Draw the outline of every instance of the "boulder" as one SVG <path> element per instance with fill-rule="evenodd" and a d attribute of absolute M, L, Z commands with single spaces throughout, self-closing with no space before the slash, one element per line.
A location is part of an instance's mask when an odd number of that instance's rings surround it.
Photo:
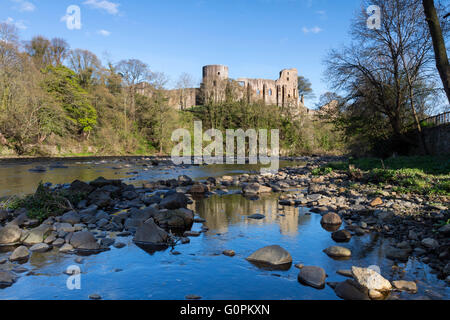
<path fill-rule="evenodd" d="M 69 188 L 69 191 L 76 193 L 83 193 L 87 194 L 91 193 L 94 189 L 95 188 L 86 183 L 78 180 L 77 180 L 73 182 L 72 182 Z"/>
<path fill-rule="evenodd" d="M 341 230 L 334 232 L 332 235 L 332 239 L 337 242 L 348 242 L 350 241 L 352 237 L 351 233 L 347 230 Z"/>
<path fill-rule="evenodd" d="M 52 232 L 52 227 L 49 225 L 45 224 L 41 224 L 40 226 L 31 230 L 25 238 L 23 242 L 26 245 L 33 245 L 38 244 L 44 242 L 45 238 Z"/>
<path fill-rule="evenodd" d="M 407 291 L 411 293 L 417 293 L 417 285 L 415 282 L 411 281 L 397 280 L 399 281 L 393 281 L 392 283 L 395 289 L 399 290 L 400 291 Z"/>
<path fill-rule="evenodd" d="M 357 286 L 358 286 L 354 281 L 349 279 L 345 281 L 338 284 L 334 289 L 337 296 L 345 300 L 369 300 L 368 294 L 365 293 L 360 290 Z"/>
<path fill-rule="evenodd" d="M 181 208 L 186 208 L 189 201 L 185 194 L 179 193 L 175 193 L 167 196 L 159 203 L 160 208 L 164 208 L 166 209 L 173 210 Z"/>
<path fill-rule="evenodd" d="M 0 229 L 0 246 L 3 245 L 11 245 L 16 243 L 19 242 L 21 237 L 22 233 L 21 229 L 17 226 L 15 225 L 8 225 Z"/>
<path fill-rule="evenodd" d="M 193 181 L 190 177 L 185 175 L 182 175 L 178 177 L 178 181 L 181 186 L 187 186 L 192 185 Z"/>
<path fill-rule="evenodd" d="M 76 212 L 74 211 L 70 211 L 66 213 L 61 217 L 61 222 L 64 223 L 68 223 L 73 225 L 76 224 L 80 223 L 81 221 L 80 215 Z"/>
<path fill-rule="evenodd" d="M 121 180 L 108 180 L 102 177 L 100 177 L 95 180 L 89 183 L 89 184 L 95 188 L 100 188 L 104 187 L 108 185 L 119 186 L 123 185 L 122 184 Z"/>
<path fill-rule="evenodd" d="M 6 220 L 9 216 L 8 212 L 4 210 L 0 210 L 0 223 Z"/>
<path fill-rule="evenodd" d="M 1 271 L 0 269 L 0 289 L 8 287 L 12 285 L 16 282 L 17 278 L 17 276 L 13 273 L 9 271 Z"/>
<path fill-rule="evenodd" d="M 353 266 L 352 271 L 353 277 L 360 287 L 369 290 L 376 290 L 382 292 L 391 291 L 392 287 L 391 283 L 374 270 L 366 268 L 360 268 Z"/>
<path fill-rule="evenodd" d="M 299 274 L 298 275 L 298 281 L 303 284 L 306 285 L 310 286 L 317 289 L 323 289 L 325 286 L 326 274 L 323 268 L 318 267 L 314 266 L 306 266 L 301 269 Z"/>
<path fill-rule="evenodd" d="M 346 248 L 337 246 L 332 246 L 322 251 L 325 253 L 329 256 L 333 258 L 344 258 L 351 257 L 352 254 L 350 250 Z"/>
<path fill-rule="evenodd" d="M 322 217 L 321 224 L 326 225 L 341 225 L 342 223 L 340 216 L 335 213 L 327 213 Z"/>
<path fill-rule="evenodd" d="M 190 187 L 188 193 L 193 194 L 204 194 L 208 192 L 209 191 L 207 187 L 204 185 L 200 183 L 196 183 Z"/>
<path fill-rule="evenodd" d="M 386 256 L 387 258 L 395 261 L 396 260 L 400 260 L 398 261 L 404 262 L 408 261 L 411 251 L 410 249 L 400 249 L 392 247 L 388 247 L 386 250 Z"/>
<path fill-rule="evenodd" d="M 265 186 L 262 185 L 258 183 L 249 183 L 251 184 L 246 184 L 244 185 L 242 190 L 244 194 L 249 195 L 254 195 L 266 193 L 270 193 L 272 192 L 272 188 Z"/>
<path fill-rule="evenodd" d="M 41 253 L 46 252 L 50 250 L 50 246 L 48 244 L 44 243 L 34 244 L 30 249 L 30 251 L 34 253 Z"/>
<path fill-rule="evenodd" d="M 93 204 L 100 208 L 105 208 L 109 206 L 111 202 L 111 195 L 109 192 L 101 190 L 97 190 L 93 192 L 88 196 L 91 205 Z"/>
<path fill-rule="evenodd" d="M 435 249 L 440 246 L 439 245 L 438 241 L 432 238 L 426 238 L 421 241 L 421 244 L 426 248 L 431 249 Z"/>
<path fill-rule="evenodd" d="M 183 208 L 173 210 L 163 210 L 158 212 L 153 215 L 154 220 L 160 227 L 165 228 L 170 228 L 183 230 L 191 228 L 194 222 L 194 212 L 191 210 Z"/>
<path fill-rule="evenodd" d="M 450 224 L 448 224 L 444 226 L 439 229 L 438 231 L 445 236 L 450 236 Z"/>
<path fill-rule="evenodd" d="M 379 198 L 374 199 L 370 204 L 371 207 L 375 207 L 379 206 L 383 204 L 383 200 L 382 199 L 378 197 Z"/>
<path fill-rule="evenodd" d="M 92 233 L 87 231 L 81 231 L 83 232 L 78 232 L 74 233 L 70 240 L 70 245 L 72 245 L 75 249 L 86 250 L 98 250 L 100 249 L 100 245 L 98 244 L 96 239 Z"/>
<path fill-rule="evenodd" d="M 248 215 L 248 219 L 260 220 L 265 219 L 265 216 L 261 214 L 254 214 L 249 216 Z"/>
<path fill-rule="evenodd" d="M 27 247 L 23 246 L 20 246 L 14 250 L 9 258 L 11 262 L 15 262 L 16 261 L 20 262 L 24 262 L 28 261 L 30 254 L 30 253 Z"/>
<path fill-rule="evenodd" d="M 59 250 L 59 252 L 64 253 L 68 253 L 74 250 L 73 246 L 69 244 L 64 244 Z"/>
<path fill-rule="evenodd" d="M 268 246 L 258 250 L 248 257 L 247 260 L 251 262 L 257 263 L 266 264 L 273 266 L 290 265 L 292 262 L 292 257 L 288 251 L 277 245 Z"/>
<path fill-rule="evenodd" d="M 167 245 L 169 238 L 169 234 L 164 230 L 157 226 L 153 219 L 151 218 L 137 228 L 136 234 L 134 240 L 136 243 L 154 245 Z"/>

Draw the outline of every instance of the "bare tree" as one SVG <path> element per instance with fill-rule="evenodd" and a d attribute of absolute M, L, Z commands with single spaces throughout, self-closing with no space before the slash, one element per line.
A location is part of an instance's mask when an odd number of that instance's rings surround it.
<path fill-rule="evenodd" d="M 447 54 L 447 51 L 442 30 L 441 26 L 436 9 L 434 4 L 434 0 L 423 0 L 423 4 L 426 20 L 428 23 L 431 35 L 433 42 L 434 49 L 437 68 L 439 72 L 449 103 L 450 103 L 450 66 Z"/>
<path fill-rule="evenodd" d="M 67 57 L 69 53 L 70 47 L 66 40 L 65 40 L 61 38 L 53 38 L 51 41 L 50 51 L 51 61 L 53 65 L 57 66 L 63 64 L 64 61 Z"/>
<path fill-rule="evenodd" d="M 150 71 L 148 65 L 141 61 L 136 59 L 131 59 L 127 60 L 122 60 L 117 64 L 116 69 L 122 78 L 125 84 L 128 88 L 129 96 L 130 111 L 133 123 L 136 119 L 136 101 L 135 97 L 136 95 L 137 85 L 143 82 L 148 80 L 150 75 Z"/>
<path fill-rule="evenodd" d="M 98 72 L 101 67 L 101 63 L 95 54 L 87 50 L 79 49 L 74 50 L 70 51 L 68 59 L 69 66 L 77 73 L 81 84 L 84 88 L 88 88 L 92 83 L 93 79 L 96 77 Z"/>
<path fill-rule="evenodd" d="M 373 111 L 379 113 L 388 120 L 395 136 L 403 140 L 412 143 L 403 134 L 405 124 L 411 117 L 420 130 L 420 125 L 415 107 L 416 96 L 415 89 L 430 81 L 434 77 L 430 67 L 431 57 L 431 42 L 425 22 L 420 18 L 423 9 L 420 0 L 375 0 L 369 1 L 363 0 L 362 5 L 363 9 L 353 22 L 351 32 L 353 43 L 342 50 L 332 50 L 326 61 L 327 67 L 327 75 L 331 80 L 336 90 L 342 90 L 347 92 L 347 100 L 357 99 L 366 101 L 373 107 Z M 365 9 L 371 4 L 380 6 L 382 16 L 381 29 L 368 29 L 367 24 L 368 16 Z"/>
<path fill-rule="evenodd" d="M 51 42 L 46 38 L 42 36 L 34 36 L 30 42 L 25 43 L 25 49 L 28 54 L 32 57 L 35 64 L 37 68 L 44 68 L 51 64 Z"/>
<path fill-rule="evenodd" d="M 190 74 L 186 73 L 182 73 L 179 78 L 177 82 L 176 87 L 180 92 L 180 98 L 181 110 L 185 110 L 187 107 L 187 100 L 188 96 L 187 91 L 192 88 L 195 84 L 195 82 Z"/>

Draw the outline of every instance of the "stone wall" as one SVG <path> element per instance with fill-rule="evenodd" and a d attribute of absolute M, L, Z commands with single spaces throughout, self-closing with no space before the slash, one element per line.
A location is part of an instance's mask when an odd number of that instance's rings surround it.
<path fill-rule="evenodd" d="M 428 147 L 430 152 L 434 155 L 441 155 L 450 154 L 450 122 L 436 127 L 429 128 L 425 128 L 424 131 L 425 141 Z"/>

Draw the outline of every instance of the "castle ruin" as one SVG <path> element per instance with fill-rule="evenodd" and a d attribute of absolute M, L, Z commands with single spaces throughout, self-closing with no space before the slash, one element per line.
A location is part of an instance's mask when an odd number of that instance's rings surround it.
<path fill-rule="evenodd" d="M 188 88 L 168 90 L 168 97 L 170 106 L 180 110 L 188 109 L 198 105 L 203 105 L 210 102 L 217 103 L 223 102 L 226 98 L 230 93 L 235 100 L 245 100 L 249 103 L 261 102 L 268 105 L 274 105 L 298 110 L 305 107 L 303 97 L 300 97 L 298 91 L 298 72 L 295 68 L 281 70 L 278 80 L 259 79 L 241 78 L 234 80 L 229 79 L 229 67 L 222 65 L 208 65 L 203 67 L 203 73 L 202 82 L 199 88 Z M 138 92 L 144 95 L 151 95 L 145 85 L 140 87 Z"/>

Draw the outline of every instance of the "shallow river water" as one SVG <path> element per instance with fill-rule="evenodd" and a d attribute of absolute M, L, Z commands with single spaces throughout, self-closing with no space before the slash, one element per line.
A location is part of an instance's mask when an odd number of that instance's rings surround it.
<path fill-rule="evenodd" d="M 238 194 L 228 194 L 195 201 L 190 207 L 205 220 L 209 231 L 196 238 L 191 238 L 191 243 L 156 252 L 147 252 L 133 244 L 131 237 L 117 239 L 128 244 L 125 248 L 116 249 L 83 258 L 84 262 L 78 265 L 81 269 L 81 290 L 69 290 L 66 285 L 68 276 L 64 273 L 69 266 L 75 265 L 76 256 L 56 253 L 33 254 L 28 262 L 21 267 L 27 268 L 12 287 L 0 290 L 0 299 L 87 299 L 92 294 L 98 294 L 104 299 L 184 299 L 188 295 L 197 295 L 205 299 L 295 300 L 318 299 L 339 299 L 329 286 L 319 290 L 301 285 L 297 280 L 299 270 L 293 265 L 299 263 L 323 267 L 328 275 L 327 282 L 345 281 L 345 277 L 335 274 L 337 270 L 358 266 L 367 267 L 374 265 L 379 266 L 383 276 L 390 280 L 418 280 L 419 293 L 415 294 L 393 294 L 391 298 L 410 299 L 449 299 L 450 292 L 444 281 L 437 280 L 435 275 L 431 274 L 427 266 L 413 259 L 394 268 L 392 261 L 384 258 L 384 250 L 388 241 L 373 235 L 352 238 L 351 242 L 343 245 L 352 250 L 353 256 L 348 260 L 333 260 L 321 250 L 336 244 L 331 238 L 331 233 L 323 229 L 320 224 L 321 215 L 312 213 L 306 208 L 282 207 L 278 205 L 278 195 L 270 195 L 257 200 L 248 200 Z M 249 170 L 248 166 L 218 166 L 179 168 L 152 167 L 147 171 L 134 167 L 113 170 L 114 162 L 65 163 L 69 168 L 48 170 L 44 173 L 34 173 L 27 171 L 38 164 L 18 165 L 0 165 L 0 196 L 33 192 L 38 182 L 66 183 L 76 179 L 88 181 L 98 177 L 134 179 L 127 181 L 139 184 L 140 180 L 167 179 L 183 174 L 199 179 L 210 176 L 245 172 Z M 251 253 L 265 246 L 278 244 L 291 253 L 294 263 L 287 272 L 261 269 L 245 260 Z M 247 216 L 258 212 L 266 216 L 265 220 L 250 220 Z M 236 256 L 228 257 L 221 254 L 225 249 L 236 251 Z M 200 230 L 203 224 L 194 224 L 193 230 Z M 9 252 L 0 252 L 0 260 L 7 256 Z M 139 172 L 132 175 L 128 172 Z"/>

